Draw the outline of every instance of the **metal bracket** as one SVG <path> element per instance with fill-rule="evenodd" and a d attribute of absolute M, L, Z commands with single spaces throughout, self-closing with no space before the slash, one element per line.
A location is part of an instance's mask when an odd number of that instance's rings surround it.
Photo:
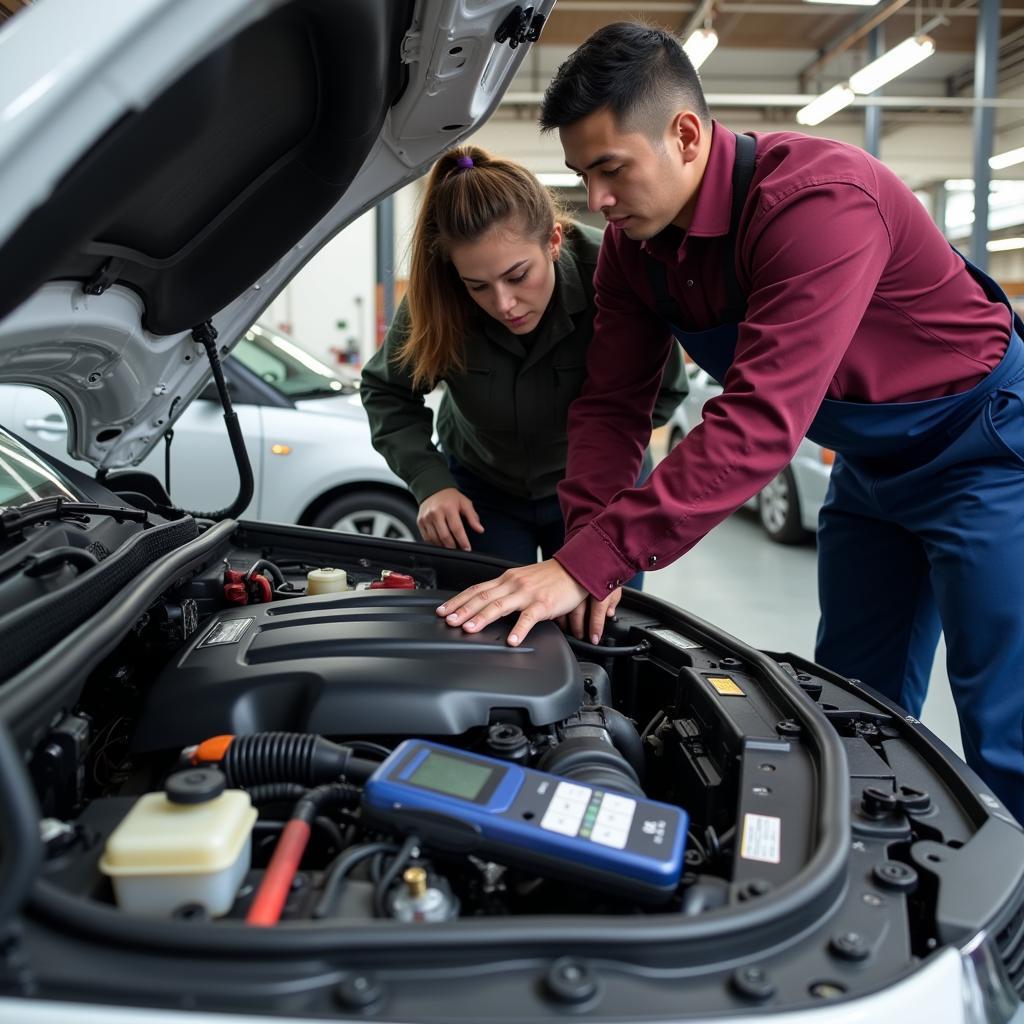
<path fill-rule="evenodd" d="M 420 32 L 409 32 L 402 40 L 400 52 L 400 56 L 402 63 L 409 64 L 418 62 L 420 58 L 422 35 Z"/>
<path fill-rule="evenodd" d="M 517 5 L 502 22 L 495 34 L 495 41 L 500 44 L 507 41 L 510 47 L 514 50 L 522 43 L 528 42 L 532 43 L 538 41 L 545 19 L 543 15 L 534 15 L 534 7 L 528 7 L 524 9 Z"/>

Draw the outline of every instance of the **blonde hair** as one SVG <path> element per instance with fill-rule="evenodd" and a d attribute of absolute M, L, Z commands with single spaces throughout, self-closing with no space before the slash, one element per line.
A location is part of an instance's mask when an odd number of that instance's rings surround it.
<path fill-rule="evenodd" d="M 474 306 L 449 257 L 452 246 L 477 239 L 501 221 L 514 221 L 526 237 L 543 245 L 563 216 L 550 193 L 529 170 L 512 161 L 496 158 L 477 146 L 460 146 L 445 153 L 431 170 L 413 236 L 407 301 L 410 317 L 410 333 L 395 357 L 399 365 L 410 371 L 414 386 L 432 387 L 447 374 L 465 369 L 463 341 Z"/>

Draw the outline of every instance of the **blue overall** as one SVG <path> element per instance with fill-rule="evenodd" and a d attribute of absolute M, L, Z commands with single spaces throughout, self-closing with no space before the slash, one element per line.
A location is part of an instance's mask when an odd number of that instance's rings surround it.
<path fill-rule="evenodd" d="M 919 717 L 940 630 L 945 632 L 951 688 L 958 711 L 966 760 L 1019 820 L 1024 821 L 1024 342 L 1024 324 L 1010 312 L 1012 332 L 1003 361 L 973 388 L 961 394 L 908 403 L 855 403 L 825 399 L 808 432 L 810 439 L 838 453 L 818 527 L 820 620 L 815 659 L 841 674 L 859 679 Z M 738 326 L 731 323 L 702 333 L 672 330 L 693 360 L 720 381 L 734 358 Z M 999 286 L 967 261 L 968 268 L 992 300 L 1010 305 Z"/>

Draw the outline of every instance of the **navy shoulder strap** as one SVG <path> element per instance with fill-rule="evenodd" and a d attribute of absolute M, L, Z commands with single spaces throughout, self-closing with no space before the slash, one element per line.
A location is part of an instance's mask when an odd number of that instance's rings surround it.
<path fill-rule="evenodd" d="M 736 134 L 736 153 L 732 178 L 733 193 L 729 232 L 727 238 L 724 270 L 726 291 L 726 308 L 723 314 L 723 323 L 738 323 L 744 318 L 746 310 L 746 298 L 741 289 L 735 273 L 735 255 L 740 217 L 748 194 L 755 164 L 755 140 L 747 134 Z M 679 325 L 683 318 L 678 306 L 670 294 L 668 288 L 666 264 L 649 255 L 646 261 L 648 277 L 653 290 L 658 314 L 670 324 Z"/>

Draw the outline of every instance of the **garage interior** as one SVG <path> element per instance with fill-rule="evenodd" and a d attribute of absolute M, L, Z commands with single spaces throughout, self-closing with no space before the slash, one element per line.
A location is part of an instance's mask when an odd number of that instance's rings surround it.
<path fill-rule="evenodd" d="M 951 242 L 995 277 L 1015 302 L 1024 303 L 1024 5 L 1001 7 L 997 0 L 881 0 L 875 3 L 820 3 L 807 0 L 652 0 L 639 4 L 614 0 L 560 0 L 494 116 L 471 141 L 521 161 L 548 183 L 580 219 L 600 225 L 604 219 L 585 210 L 585 196 L 564 166 L 557 138 L 540 136 L 535 125 L 540 98 L 553 71 L 575 46 L 603 24 L 636 17 L 661 25 L 687 40 L 696 32 L 717 42 L 700 69 L 712 113 L 733 131 L 801 131 L 861 145 L 896 171 L 914 190 Z M 687 608 L 761 648 L 812 656 L 817 615 L 814 542 L 809 534 L 796 544 L 773 544 L 764 534 L 756 512 L 745 508 L 730 518 L 680 561 L 647 577 L 646 591 Z M 351 312 L 317 306 L 315 326 L 299 329 L 294 325 L 313 322 L 312 306 L 305 311 L 297 283 L 271 306 L 272 322 L 320 357 L 330 359 L 339 352 L 338 325 L 345 323 L 364 360 L 378 342 L 404 284 L 408 238 L 421 186 L 413 184 L 353 227 L 376 251 L 376 277 L 372 293 L 356 296 L 356 311 L 375 310 L 356 330 Z M 907 39 L 929 38 L 935 52 L 875 92 L 853 96 L 848 105 L 813 125 L 801 120 L 798 113 L 817 97 L 846 84 L 854 73 Z M 923 721 L 959 754 L 961 741 L 939 646 Z M 327 249 L 303 274 L 338 276 Z M 31 0 L 0 0 L 0 21 L 17 15 Z M 656 453 L 664 455 L 670 433 L 664 428 L 654 440 Z"/>

